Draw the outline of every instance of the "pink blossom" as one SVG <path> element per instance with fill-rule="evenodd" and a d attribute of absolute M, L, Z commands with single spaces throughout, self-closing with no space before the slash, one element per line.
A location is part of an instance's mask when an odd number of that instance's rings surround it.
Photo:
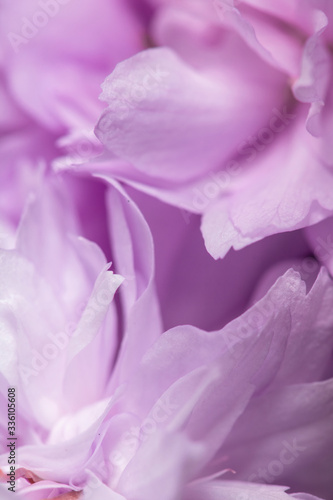
<path fill-rule="evenodd" d="M 327 2 L 294 2 L 285 8 L 274 1 L 266 3 L 249 1 L 237 3 L 222 0 L 190 2 L 184 0 L 180 2 L 162 2 L 153 20 L 151 29 L 155 40 L 164 47 L 147 50 L 119 64 L 103 84 L 102 98 L 108 105 L 97 126 L 96 133 L 109 152 L 101 163 L 92 167 L 95 172 L 101 169 L 167 202 L 194 213 L 202 214 L 202 231 L 208 251 L 216 258 L 224 256 L 231 247 L 239 249 L 266 236 L 315 224 L 331 215 L 333 209 L 330 141 L 331 137 L 331 9 Z"/>
<path fill-rule="evenodd" d="M 93 127 L 103 106 L 98 101 L 100 83 L 117 63 L 143 48 L 143 29 L 141 21 L 132 8 L 122 1 L 58 0 L 20 0 L 14 4 L 3 0 L 0 6 L 0 106 L 2 111 L 0 121 L 0 150 L 2 161 L 0 173 L 0 221 L 1 241 L 8 239 L 7 246 L 12 246 L 12 238 L 18 223 L 29 192 L 37 190 L 45 172 L 51 171 L 51 162 L 57 160 L 58 168 L 63 167 L 62 156 L 67 155 L 67 164 L 82 162 L 95 155 L 99 146 L 91 139 Z M 83 191 L 93 197 L 94 186 L 81 190 L 82 182 L 78 182 L 79 186 L 72 190 L 78 194 Z"/>
<path fill-rule="evenodd" d="M 331 463 L 331 440 L 327 435 L 331 417 L 329 379 L 325 379 L 331 356 L 333 319 L 331 305 L 333 297 L 332 282 L 323 268 L 308 294 L 298 273 L 291 269 L 281 276 L 264 296 L 242 315 L 220 330 L 209 333 L 190 326 L 178 326 L 161 335 L 161 326 L 153 280 L 152 238 L 146 222 L 132 201 L 114 186 L 109 188 L 107 205 L 110 218 L 110 234 L 117 270 L 126 278 L 120 298 L 124 322 L 119 324 L 119 305 L 111 298 L 123 279 L 109 271 L 103 254 L 96 245 L 75 235 L 75 212 L 53 180 L 29 205 L 20 226 L 15 250 L 3 250 L 1 261 L 3 303 L 1 315 L 5 328 L 1 341 L 6 354 L 1 363 L 2 387 L 15 386 L 20 399 L 17 428 L 23 429 L 18 454 L 22 475 L 17 481 L 19 491 L 27 500 L 83 491 L 84 498 L 154 499 L 195 498 L 205 493 L 224 498 L 264 497 L 269 492 L 279 500 L 287 497 L 286 488 L 270 486 L 272 470 L 276 480 L 276 470 L 269 465 L 280 460 L 281 447 L 286 446 L 288 461 L 293 445 L 297 455 L 290 465 L 280 464 L 279 484 L 287 482 L 296 492 L 303 483 L 304 469 L 311 484 L 307 491 L 325 495 L 331 484 L 309 464 L 318 459 L 317 453 L 324 454 L 327 468 Z M 249 482 L 255 474 L 260 484 L 262 463 L 269 469 L 266 486 Z M 8 456 L 4 447 L 1 461 L 4 468 Z M 1 416 L 4 427 L 7 414 L 3 412 Z M 322 424 L 318 426 L 318 406 Z M 246 444 L 249 438 L 255 452 Z"/>
<path fill-rule="evenodd" d="M 331 115 L 332 7 L 325 0 L 211 0 L 31 0 L 12 2 L 0 0 L 0 318 L 0 429 L 0 497 L 9 500 L 13 481 L 16 497 L 28 500 L 257 500 L 331 500 L 332 494 L 333 439 L 332 434 L 333 271 Z M 10 434 L 9 391 L 16 390 L 15 438 Z M 15 454 L 14 473 L 7 458 Z"/>
<path fill-rule="evenodd" d="M 141 39 L 142 29 L 132 10 L 127 6 L 127 2 L 100 0 L 96 3 L 91 0 L 80 1 L 76 0 L 21 0 L 14 5 L 7 2 L 2 2 L 1 11 L 2 65 L 5 69 L 11 91 L 24 110 L 51 130 L 64 132 L 68 128 L 82 128 L 94 120 L 100 108 L 97 98 L 99 93 L 100 82 L 114 67 L 116 63 L 137 52 L 143 45 Z M 110 30 L 110 18 L 113 22 Z M 39 92 L 35 91 L 37 85 Z"/>

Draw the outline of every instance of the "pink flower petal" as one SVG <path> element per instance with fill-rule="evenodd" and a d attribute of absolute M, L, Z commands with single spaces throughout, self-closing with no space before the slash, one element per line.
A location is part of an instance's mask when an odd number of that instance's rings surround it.
<path fill-rule="evenodd" d="M 110 105 L 104 112 L 96 128 L 96 134 L 108 149 L 123 160 L 130 162 L 139 170 L 154 177 L 172 182 L 188 180 L 215 168 L 223 162 L 251 132 L 267 120 L 267 112 L 279 99 L 276 93 L 281 86 L 284 79 L 282 75 L 267 67 L 254 55 L 248 52 L 240 41 L 230 36 L 224 44 L 221 57 L 226 59 L 222 75 L 218 78 L 212 78 L 207 74 L 196 71 L 184 63 L 170 50 L 166 48 L 148 50 L 120 64 L 104 83 L 102 98 Z M 247 75 L 246 82 L 238 77 L 234 67 L 235 55 L 230 61 L 230 53 L 235 51 L 241 53 L 243 70 Z M 249 111 L 244 117 L 244 108 Z"/>

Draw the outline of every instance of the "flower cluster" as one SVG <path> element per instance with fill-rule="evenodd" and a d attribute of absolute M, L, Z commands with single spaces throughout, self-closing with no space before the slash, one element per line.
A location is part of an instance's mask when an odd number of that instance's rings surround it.
<path fill-rule="evenodd" d="M 333 2 L 327 0 L 19 0 L 0 0 L 0 359 L 0 498 L 31 500 L 333 500 L 333 147 Z"/>

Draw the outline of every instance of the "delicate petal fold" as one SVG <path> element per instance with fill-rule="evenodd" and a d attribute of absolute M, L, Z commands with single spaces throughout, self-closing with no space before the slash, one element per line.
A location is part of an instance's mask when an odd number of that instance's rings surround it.
<path fill-rule="evenodd" d="M 323 301 L 319 291 L 320 287 L 327 303 L 331 300 L 332 283 L 323 270 L 310 294 L 306 296 L 305 287 L 298 274 L 289 270 L 254 307 L 220 331 L 208 333 L 189 327 L 178 327 L 164 334 L 146 354 L 132 380 L 126 385 L 123 397 L 118 402 L 120 411 L 131 412 L 141 421 L 136 431 L 130 429 L 125 435 L 122 449 L 133 448 L 133 440 L 138 448 L 120 478 L 119 491 L 130 499 L 149 498 L 149 478 L 159 477 L 159 481 L 165 481 L 170 471 L 154 463 L 155 449 L 159 441 L 171 444 L 175 433 L 187 436 L 188 441 L 182 440 L 182 453 L 173 454 L 172 470 L 183 470 L 183 481 L 177 488 L 183 488 L 187 482 L 199 475 L 201 470 L 210 464 L 214 455 L 222 460 L 217 453 L 220 442 L 221 454 L 232 457 L 233 448 L 228 444 L 234 437 L 239 438 L 239 433 L 233 431 L 234 426 L 245 422 L 244 433 L 251 430 L 246 421 L 247 411 L 254 411 L 258 422 L 258 415 L 266 415 L 267 409 L 260 410 L 257 401 L 269 401 L 274 387 L 277 394 L 290 392 L 289 400 L 296 403 L 283 406 L 311 421 L 312 415 L 305 416 L 304 407 L 310 402 L 308 397 L 297 399 L 292 395 L 294 386 L 284 389 L 278 389 L 288 383 L 288 376 L 284 379 L 290 359 L 294 359 L 294 345 L 299 341 L 298 354 L 301 360 L 307 344 L 300 324 L 299 311 L 307 311 L 310 306 L 308 301 L 316 300 Z M 323 317 L 313 318 L 309 329 L 315 337 L 311 353 L 326 352 L 320 339 L 325 307 L 323 304 Z M 295 366 L 295 380 L 307 380 L 308 375 L 301 374 L 311 372 L 311 365 L 303 366 L 306 362 L 304 357 L 299 366 Z M 139 474 L 140 464 L 154 464 L 152 475 L 144 479 Z M 322 396 L 328 403 L 331 398 L 331 389 L 325 391 L 315 390 L 312 408 L 316 408 L 315 400 Z M 267 447 L 257 440 L 256 454 L 266 456 Z M 163 489 L 164 500 L 175 498 L 175 490 Z M 281 414 L 275 411 L 274 417 L 266 423 L 274 422 L 282 427 Z M 331 419 L 331 403 L 322 417 Z M 328 319 L 325 331 L 332 331 L 332 320 Z M 292 426 L 293 418 L 290 412 L 285 424 Z M 327 357 L 318 363 L 327 366 L 329 362 Z M 312 392 L 312 385 L 304 385 L 304 390 Z M 265 434 L 263 425 L 258 427 L 258 433 Z M 153 480 L 151 495 L 156 495 Z M 123 468 L 126 464 L 124 451 L 120 451 L 124 459 Z M 312 372 L 312 377 L 319 376 L 318 372 Z M 247 467 L 251 466 L 251 460 L 246 460 Z M 304 318 L 306 325 L 310 319 Z M 286 440 L 291 437 L 286 432 Z M 317 444 L 318 450 L 323 445 Z"/>
<path fill-rule="evenodd" d="M 245 162 L 255 159 L 255 165 L 245 172 L 244 166 L 241 174 L 236 178 L 231 194 L 212 201 L 205 211 L 202 223 L 202 230 L 207 249 L 214 258 L 223 257 L 231 247 L 239 249 L 268 235 L 312 225 L 329 216 L 333 208 L 333 199 L 332 195 L 333 179 L 331 172 L 322 162 L 317 153 L 317 143 L 303 128 L 301 120 L 289 113 L 288 122 L 289 128 L 283 132 L 278 141 L 272 144 L 269 151 L 257 152 L 254 147 L 246 149 L 248 157 Z"/>
<path fill-rule="evenodd" d="M 239 145 L 252 131 L 265 123 L 275 102 L 274 98 L 283 81 L 283 76 L 273 70 L 261 71 L 262 62 L 250 52 L 242 58 L 243 69 L 247 74 L 246 80 L 239 79 L 235 70 L 235 55 L 230 61 L 230 52 L 248 52 L 241 42 L 228 36 L 221 55 L 225 62 L 219 77 L 213 78 L 188 66 L 171 49 L 163 48 L 147 50 L 120 64 L 104 83 L 102 97 L 109 105 L 96 126 L 96 134 L 109 151 L 124 160 L 132 163 L 138 170 L 157 178 L 173 183 L 192 179 L 223 164 Z M 247 115 L 242 114 L 244 109 L 248 110 Z"/>
<path fill-rule="evenodd" d="M 110 240 L 114 254 L 115 264 L 115 269 L 126 279 L 121 293 L 124 334 L 122 340 L 120 350 L 112 378 L 110 382 L 110 388 L 126 381 L 129 375 L 133 372 L 144 353 L 159 337 L 162 332 L 162 326 L 154 279 L 154 247 L 151 232 L 147 223 L 138 208 L 118 184 L 114 183 L 109 189 L 107 206 L 110 226 Z"/>

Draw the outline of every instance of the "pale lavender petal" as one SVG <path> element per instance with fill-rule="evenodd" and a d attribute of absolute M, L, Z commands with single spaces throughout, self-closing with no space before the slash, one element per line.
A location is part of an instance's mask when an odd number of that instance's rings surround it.
<path fill-rule="evenodd" d="M 113 375 L 110 380 L 111 388 L 127 380 L 128 376 L 134 371 L 143 354 L 158 338 L 162 331 L 162 326 L 154 279 L 154 253 L 152 236 L 148 225 L 136 205 L 121 188 L 117 183 L 109 188 L 108 199 L 108 211 L 111 242 L 115 263 L 115 270 L 125 278 L 121 293 L 124 318 L 122 343 Z"/>
<path fill-rule="evenodd" d="M 188 180 L 214 169 L 225 161 L 251 132 L 264 124 L 269 117 L 269 111 L 279 100 L 278 91 L 284 80 L 284 76 L 268 67 L 264 71 L 263 64 L 256 56 L 246 52 L 246 47 L 238 40 L 230 36 L 224 45 L 221 55 L 226 61 L 219 78 L 212 78 L 209 73 L 199 72 L 187 65 L 170 49 L 164 48 L 147 50 L 118 65 L 114 72 L 104 81 L 102 99 L 109 104 L 96 126 L 96 133 L 107 149 L 123 160 L 131 162 L 138 170 L 157 178 L 161 178 L 171 182 Z M 238 77 L 234 67 L 235 57 L 230 60 L 231 51 L 242 53 L 242 66 L 248 69 L 246 82 Z M 256 91 L 260 87 L 260 105 L 254 96 L 259 95 Z M 244 117 L 243 109 L 248 109 L 248 113 Z M 255 109 L 256 113 L 250 114 L 250 109 Z"/>
<path fill-rule="evenodd" d="M 331 195 L 333 180 L 331 173 L 321 161 L 317 154 L 318 143 L 304 130 L 300 119 L 289 113 L 284 126 L 288 127 L 268 151 L 257 152 L 253 146 L 246 150 L 249 161 L 255 158 L 255 165 L 246 172 L 243 166 L 242 174 L 236 178 L 232 196 L 218 198 L 212 201 L 205 211 L 202 224 L 202 230 L 208 251 L 216 258 L 224 256 L 231 247 L 239 249 L 268 235 L 312 225 L 327 217 L 333 209 L 333 199 Z"/>

